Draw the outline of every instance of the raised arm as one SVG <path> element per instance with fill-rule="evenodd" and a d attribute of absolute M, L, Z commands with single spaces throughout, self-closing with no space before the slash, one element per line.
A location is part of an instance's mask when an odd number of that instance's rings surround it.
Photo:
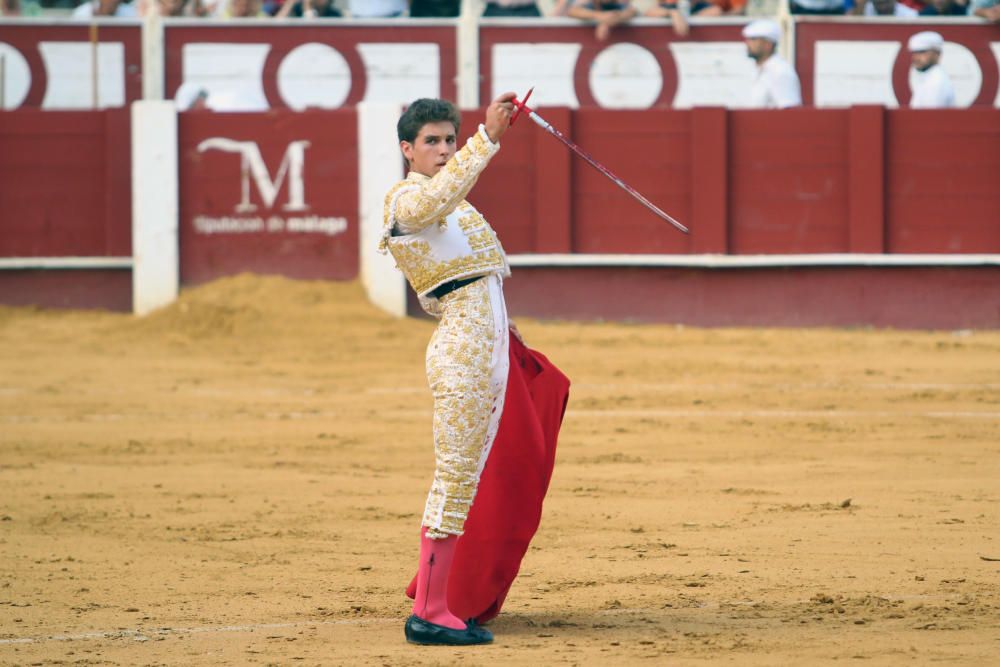
<path fill-rule="evenodd" d="M 602 12 L 588 7 L 584 7 L 574 3 L 568 8 L 567 15 L 570 17 L 586 20 L 597 20 L 601 17 Z"/>
<path fill-rule="evenodd" d="M 480 174 L 493 156 L 499 149 L 499 144 L 491 141 L 482 125 L 478 130 L 436 175 L 426 180 L 406 180 L 389 192 L 386 197 L 386 222 L 389 227 L 397 226 L 402 233 L 414 233 L 445 217 L 456 208 L 475 184 Z"/>
<path fill-rule="evenodd" d="M 273 17 L 277 19 L 283 19 L 289 17 L 295 5 L 299 4 L 300 0 L 285 0 L 278 12 Z"/>

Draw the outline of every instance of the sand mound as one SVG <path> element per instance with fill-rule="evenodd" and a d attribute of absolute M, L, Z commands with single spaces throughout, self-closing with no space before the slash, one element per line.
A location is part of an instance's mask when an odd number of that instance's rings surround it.
<path fill-rule="evenodd" d="M 331 324 L 346 324 L 390 319 L 369 304 L 359 283 L 343 282 L 297 281 L 281 277 L 240 274 L 183 291 L 176 302 L 137 320 L 137 328 L 186 334 L 194 338 L 250 333 L 265 333 L 314 326 L 319 319 Z"/>
<path fill-rule="evenodd" d="M 223 345 L 238 341 L 275 347 L 272 343 L 280 343 L 280 347 L 309 348 L 371 340 L 377 350 L 380 339 L 393 340 L 424 328 L 426 324 L 394 318 L 372 306 L 359 282 L 298 281 L 281 277 L 241 274 L 182 291 L 177 301 L 144 317 L 123 316 L 104 323 L 102 334 L 114 338 L 160 340 L 175 344 Z"/>

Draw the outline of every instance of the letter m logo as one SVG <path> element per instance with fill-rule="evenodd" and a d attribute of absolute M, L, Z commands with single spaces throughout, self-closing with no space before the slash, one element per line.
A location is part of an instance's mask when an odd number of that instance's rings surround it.
<path fill-rule="evenodd" d="M 275 177 L 272 179 L 256 142 L 248 141 L 238 141 L 220 137 L 203 140 L 197 147 L 199 153 L 211 150 L 219 150 L 232 153 L 238 153 L 241 157 L 241 175 L 242 179 L 241 200 L 235 208 L 236 212 L 254 212 L 258 207 L 250 202 L 250 187 L 251 179 L 256 186 L 262 201 L 268 209 L 273 208 L 282 184 L 287 176 L 289 182 L 288 201 L 282 208 L 287 211 L 303 211 L 309 208 L 305 201 L 303 173 L 306 148 L 310 145 L 310 141 L 300 140 L 291 142 L 287 147 Z"/>

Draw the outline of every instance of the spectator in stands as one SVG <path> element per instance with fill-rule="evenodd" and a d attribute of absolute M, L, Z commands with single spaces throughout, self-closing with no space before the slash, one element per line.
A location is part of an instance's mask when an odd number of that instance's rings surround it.
<path fill-rule="evenodd" d="M 613 0 L 574 0 L 568 11 L 568 15 L 575 18 L 596 22 L 595 35 L 598 41 L 606 41 L 610 35 L 611 30 L 616 26 L 625 23 L 635 17 L 638 12 L 629 0 L 622 2 L 617 2 Z"/>
<path fill-rule="evenodd" d="M 138 14 L 135 6 L 129 3 L 122 2 L 121 0 L 92 0 L 80 5 L 73 11 L 72 18 L 77 19 L 87 19 L 96 17 L 136 18 Z"/>
<path fill-rule="evenodd" d="M 691 15 L 701 17 L 735 16 L 740 15 L 745 15 L 747 0 L 697 0 L 691 4 L 690 11 Z"/>
<path fill-rule="evenodd" d="M 261 0 L 228 0 L 223 15 L 224 18 L 258 18 L 266 16 L 262 11 Z"/>
<path fill-rule="evenodd" d="M 984 19 L 993 23 L 1000 23 L 1000 0 L 971 0 L 970 9 L 970 14 Z"/>
<path fill-rule="evenodd" d="M 893 16 L 899 18 L 913 18 L 919 16 L 918 11 L 901 3 L 896 0 L 862 0 L 855 4 L 850 13 L 857 15 L 874 16 Z"/>
<path fill-rule="evenodd" d="M 410 17 L 441 18 L 446 18 L 455 17 L 459 15 L 461 0 L 410 0 Z"/>
<path fill-rule="evenodd" d="M 689 25 L 683 11 L 674 0 L 661 0 L 647 9 L 644 15 L 650 17 L 670 18 L 676 34 L 680 36 L 686 36 L 689 31 Z"/>
<path fill-rule="evenodd" d="M 213 8 L 215 5 L 208 6 L 203 0 L 187 0 L 189 1 L 185 4 L 183 16 L 190 17 L 204 17 L 213 15 Z M 221 0 L 218 2 L 221 6 Z"/>
<path fill-rule="evenodd" d="M 908 42 L 908 49 L 911 54 L 911 61 L 916 74 L 911 79 L 911 108 L 949 108 L 955 106 L 954 91 L 949 77 L 939 63 L 944 41 L 939 33 L 931 31 L 924 31 L 912 35 Z"/>
<path fill-rule="evenodd" d="M 801 97 L 800 83 L 797 75 L 790 65 L 776 53 L 781 33 L 780 28 L 775 21 L 767 19 L 752 21 L 742 31 L 749 57 L 757 62 L 757 74 L 751 90 L 749 104 L 750 108 L 785 108 L 801 106 L 802 102 Z"/>
<path fill-rule="evenodd" d="M 402 16 L 406 11 L 408 7 L 408 0 L 350 0 L 348 8 L 351 17 L 356 18 L 389 18 Z"/>
<path fill-rule="evenodd" d="M 487 0 L 483 14 L 484 17 L 508 17 L 529 18 L 540 17 L 541 13 L 535 0 Z"/>
<path fill-rule="evenodd" d="M 0 0 L 0 17 L 7 18 L 32 17 L 38 17 L 43 15 L 43 11 L 40 5 L 34 0 L 29 0 L 25 1 L 19 0 Z"/>
<path fill-rule="evenodd" d="M 789 9 L 792 14 L 805 15 L 843 15 L 847 10 L 844 0 L 789 0 Z"/>
<path fill-rule="evenodd" d="M 157 0 L 155 6 L 157 14 L 164 17 L 180 17 L 185 15 L 185 4 L 184 0 Z"/>
<path fill-rule="evenodd" d="M 968 0 L 929 0 L 928 4 L 918 12 L 922 16 L 965 16 L 969 11 Z"/>
<path fill-rule="evenodd" d="M 297 18 L 338 18 L 342 16 L 341 12 L 334 6 L 332 0 L 285 0 L 280 6 L 274 14 L 275 18 L 284 18 L 288 17 Z"/>

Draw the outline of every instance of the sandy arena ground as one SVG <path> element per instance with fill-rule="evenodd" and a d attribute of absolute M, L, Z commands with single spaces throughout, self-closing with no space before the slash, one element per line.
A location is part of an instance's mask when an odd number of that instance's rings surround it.
<path fill-rule="evenodd" d="M 142 320 L 115 314 L 0 308 L 0 664 L 143 665 L 681 664 L 796 665 L 843 661 L 860 664 L 998 664 L 1000 653 L 1000 333 L 803 330 L 713 330 L 625 324 L 518 321 L 528 343 L 546 352 L 575 382 L 542 526 L 494 631 L 494 645 L 467 649 L 412 647 L 403 641 L 402 624 L 410 606 L 402 591 L 415 567 L 419 516 L 431 474 L 430 397 L 423 376 L 423 351 L 432 323 L 394 320 L 367 305 L 359 286 L 240 276 L 188 292 L 175 305 Z"/>

